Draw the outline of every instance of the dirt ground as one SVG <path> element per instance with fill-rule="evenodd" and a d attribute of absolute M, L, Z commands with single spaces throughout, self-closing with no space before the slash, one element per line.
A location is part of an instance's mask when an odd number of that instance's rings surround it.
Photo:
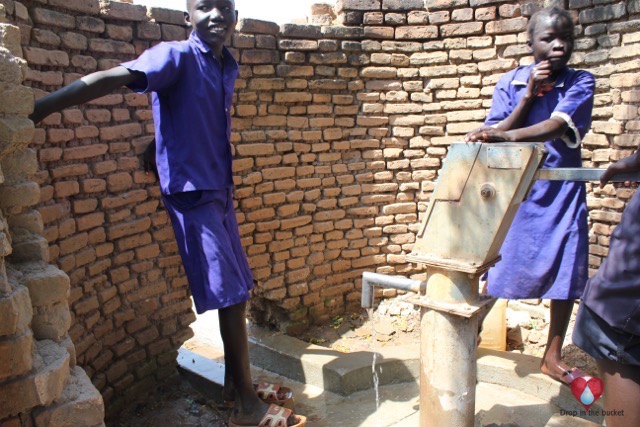
<path fill-rule="evenodd" d="M 369 321 L 369 314 L 364 310 L 355 314 L 334 317 L 329 325 L 311 327 L 300 339 L 307 342 L 331 348 L 343 352 L 370 351 L 374 348 L 420 343 L 420 310 L 402 297 L 381 301 L 373 315 L 373 323 Z M 506 310 L 507 336 L 507 351 L 542 357 L 548 337 L 548 307 L 537 305 L 537 301 L 521 302 L 510 302 Z M 563 360 L 570 366 L 578 367 L 586 373 L 592 375 L 597 372 L 594 360 L 571 342 L 571 338 L 576 310 L 574 310 L 566 336 L 563 351 Z"/>
<path fill-rule="evenodd" d="M 343 352 L 370 351 L 374 348 L 410 344 L 418 344 L 420 340 L 420 327 L 419 310 L 399 296 L 398 298 L 382 301 L 375 311 L 373 328 L 366 311 L 344 316 L 336 316 L 329 325 L 311 327 L 301 338 L 307 342 L 327 347 Z M 107 427 L 146 427 L 169 426 L 192 427 L 221 427 L 226 425 L 231 411 L 218 402 L 208 399 L 193 388 L 186 380 L 181 378 L 178 384 L 164 387 L 143 403 L 139 403 L 118 415 L 118 419 L 107 422 Z M 525 303 L 520 303 L 515 307 L 507 307 L 507 350 L 540 357 L 545 347 L 548 328 L 548 312 L 541 306 L 529 306 Z M 572 317 L 563 352 L 563 357 L 568 366 L 575 366 L 592 375 L 596 373 L 595 364 L 591 358 L 570 342 L 574 316 Z"/>
<path fill-rule="evenodd" d="M 106 427 L 221 427 L 227 425 L 230 412 L 221 402 L 216 402 L 206 398 L 188 383 L 186 379 L 180 377 L 176 383 L 164 386 L 148 397 L 146 401 L 135 404 L 119 414 L 116 419 L 107 420 Z"/>

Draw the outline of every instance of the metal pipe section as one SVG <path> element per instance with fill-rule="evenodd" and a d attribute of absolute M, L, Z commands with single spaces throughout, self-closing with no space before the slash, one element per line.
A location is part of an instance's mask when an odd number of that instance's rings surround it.
<path fill-rule="evenodd" d="M 426 286 L 426 282 L 399 277 L 380 274 L 369 272 L 364 272 L 362 282 L 362 296 L 361 300 L 363 308 L 372 308 L 373 306 L 374 293 L 373 288 L 375 286 L 419 293 L 423 292 Z"/>
<path fill-rule="evenodd" d="M 479 316 L 477 311 L 469 317 L 463 317 L 457 314 L 435 309 L 428 309 L 423 307 L 421 311 L 421 364 L 420 387 L 420 427 L 454 426 L 459 427 L 473 427 L 475 416 L 475 392 L 477 373 L 476 352 Z M 479 298 L 478 292 L 479 274 L 471 274 L 444 269 L 432 268 L 427 282 L 426 297 L 431 300 L 451 304 L 467 304 L 476 302 Z"/>
<path fill-rule="evenodd" d="M 606 169 L 596 168 L 542 168 L 537 171 L 534 178 L 538 180 L 563 181 L 599 181 L 602 175 Z M 640 173 L 636 172 L 629 173 L 624 173 L 615 175 L 611 178 L 610 182 L 640 181 Z"/>

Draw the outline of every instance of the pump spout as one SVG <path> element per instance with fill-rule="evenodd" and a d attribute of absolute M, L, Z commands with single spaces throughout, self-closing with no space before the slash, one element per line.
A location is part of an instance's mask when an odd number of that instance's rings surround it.
<path fill-rule="evenodd" d="M 412 292 L 420 294 L 425 292 L 426 286 L 426 282 L 399 277 L 390 276 L 369 272 L 363 272 L 362 289 L 362 293 L 361 304 L 363 308 L 372 308 L 374 294 L 373 287 L 376 286 L 387 288 L 391 288 L 399 290 Z"/>

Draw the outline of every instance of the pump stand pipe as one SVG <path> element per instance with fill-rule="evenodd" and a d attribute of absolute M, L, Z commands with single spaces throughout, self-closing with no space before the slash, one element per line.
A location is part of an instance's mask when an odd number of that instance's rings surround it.
<path fill-rule="evenodd" d="M 426 289 L 426 282 L 399 277 L 380 274 L 369 272 L 364 272 L 362 280 L 362 289 L 361 304 L 363 308 L 373 308 L 374 292 L 373 287 L 375 286 L 387 288 L 392 288 L 398 290 L 413 292 L 417 294 L 424 294 Z"/>

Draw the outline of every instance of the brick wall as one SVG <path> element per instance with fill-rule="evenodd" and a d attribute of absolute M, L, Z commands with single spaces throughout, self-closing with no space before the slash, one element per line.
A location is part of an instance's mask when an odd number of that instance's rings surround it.
<path fill-rule="evenodd" d="M 282 25 L 253 20 L 241 21 L 231 46 L 240 62 L 232 136 L 236 154 L 234 166 L 240 231 L 258 286 L 251 304 L 254 318 L 292 333 L 359 306 L 361 273 L 365 270 L 420 278 L 424 271 L 405 261 L 448 145 L 484 121 L 494 86 L 501 74 L 519 64 L 529 63 L 525 33 L 527 17 L 544 5 L 542 1 L 455 0 L 393 0 L 339 0 L 333 14 L 319 7 L 314 22 L 339 21 L 340 26 Z M 50 260 L 70 277 L 71 330 L 79 361 L 108 402 L 115 395 L 146 389 L 174 372 L 176 350 L 191 333 L 188 326 L 194 319 L 171 228 L 160 202 L 157 182 L 142 172 L 139 156 L 153 136 L 149 98 L 124 90 L 50 117 L 35 130 L 32 147 L 38 154 L 38 170 L 32 178 L 41 188 L 37 210 L 42 220 Z M 187 34 L 179 12 L 112 1 L 84 0 L 0 0 L 22 32 L 23 53 L 29 64 L 26 79 L 38 97 L 95 70 L 107 69 L 162 40 L 183 39 Z M 553 2 L 569 8 L 580 23 L 572 66 L 591 70 L 598 79 L 593 128 L 583 143 L 585 166 L 602 166 L 630 153 L 637 144 L 639 93 L 636 89 L 640 64 L 640 2 L 573 0 Z M 607 251 L 608 238 L 631 191 L 608 188 L 590 191 L 591 265 L 596 268 Z"/>
<path fill-rule="evenodd" d="M 31 178 L 38 168 L 36 150 L 28 148 L 34 132 L 34 125 L 27 117 L 33 109 L 34 97 L 31 89 L 23 85 L 27 69 L 20 43 L 21 33 L 19 28 L 7 22 L 5 5 L 0 3 L 0 87 L 3 93 L 0 108 L 0 424 L 7 427 L 23 425 L 74 425 L 97 426 L 103 425 L 104 411 L 103 399 L 86 374 L 76 363 L 75 347 L 68 333 L 71 322 L 69 300 L 70 279 L 64 272 L 48 263 L 49 257 L 48 242 L 42 237 L 43 225 L 39 213 L 34 208 L 39 201 L 41 187 Z"/>

